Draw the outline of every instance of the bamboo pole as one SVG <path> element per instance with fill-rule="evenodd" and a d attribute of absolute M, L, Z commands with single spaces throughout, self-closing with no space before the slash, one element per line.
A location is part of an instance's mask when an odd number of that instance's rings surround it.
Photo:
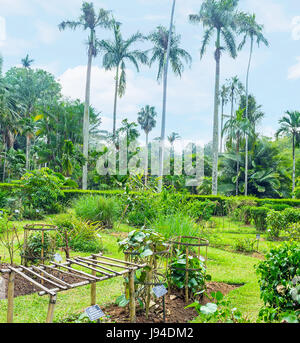
<path fill-rule="evenodd" d="M 129 303 L 130 319 L 130 323 L 136 323 L 136 313 L 135 294 L 135 284 L 134 286 L 135 271 L 133 270 L 131 270 L 129 274 L 129 293 L 130 299 Z"/>
<path fill-rule="evenodd" d="M 13 317 L 14 299 L 14 290 L 15 272 L 13 271 L 11 271 L 9 275 L 8 290 L 7 296 L 8 300 L 7 319 L 7 323 L 13 323 Z"/>
<path fill-rule="evenodd" d="M 91 306 L 97 305 L 96 304 L 96 283 L 92 283 L 91 286 Z M 92 275 L 95 276 L 96 276 L 96 271 L 94 270 L 92 270 Z M 97 257 L 93 256 L 93 259 L 96 260 L 97 260 Z"/>
<path fill-rule="evenodd" d="M 189 277 L 189 270 L 188 272 L 189 264 L 189 250 L 187 246 L 186 249 L 186 264 L 185 281 L 185 300 L 187 304 L 189 300 L 189 291 L 188 287 Z"/>
<path fill-rule="evenodd" d="M 150 284 L 152 279 L 153 271 L 153 255 L 151 255 L 149 265 L 149 270 L 147 271 L 146 282 L 147 282 L 146 287 L 146 317 L 148 320 L 149 314 L 150 305 L 151 295 L 151 288 Z"/>
<path fill-rule="evenodd" d="M 50 295 L 50 299 L 49 303 L 47 316 L 46 321 L 46 323 L 51 323 L 53 322 L 53 318 L 54 310 L 56 302 L 56 295 Z"/>

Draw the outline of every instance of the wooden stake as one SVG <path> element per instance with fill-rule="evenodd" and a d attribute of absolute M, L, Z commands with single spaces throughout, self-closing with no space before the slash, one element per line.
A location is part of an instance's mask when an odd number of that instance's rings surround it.
<path fill-rule="evenodd" d="M 185 283 L 185 299 L 187 304 L 189 300 L 189 291 L 188 287 L 189 277 L 189 270 L 188 272 L 189 264 L 189 250 L 187 246 L 186 249 L 186 267 L 185 280 L 186 278 Z"/>
<path fill-rule="evenodd" d="M 50 299 L 49 303 L 47 316 L 46 323 L 53 323 L 53 318 L 54 310 L 56 302 L 56 295 L 50 295 Z"/>
<path fill-rule="evenodd" d="M 129 293 L 130 299 L 129 303 L 130 319 L 130 323 L 136 323 L 136 313 L 135 294 L 135 286 L 134 284 L 135 272 L 136 271 L 132 270 L 131 271 L 129 274 Z"/>
<path fill-rule="evenodd" d="M 151 286 L 150 284 L 152 279 L 153 271 L 153 255 L 151 255 L 149 265 L 149 270 L 147 271 L 146 282 L 147 282 L 146 287 L 146 317 L 148 320 L 150 306 L 151 294 Z"/>
<path fill-rule="evenodd" d="M 13 317 L 14 299 L 14 290 L 15 272 L 13 271 L 11 271 L 9 275 L 8 290 L 7 296 L 8 300 L 7 319 L 7 323 L 13 323 Z"/>
<path fill-rule="evenodd" d="M 91 306 L 97 305 L 96 304 L 96 284 L 95 282 L 91 284 Z M 95 276 L 96 276 L 96 271 L 94 270 L 92 270 L 92 275 Z M 95 258 L 94 256 L 93 259 L 97 260 L 96 256 Z"/>

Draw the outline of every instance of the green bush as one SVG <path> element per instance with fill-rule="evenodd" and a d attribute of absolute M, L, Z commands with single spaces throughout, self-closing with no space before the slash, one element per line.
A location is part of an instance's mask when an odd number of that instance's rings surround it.
<path fill-rule="evenodd" d="M 284 227 L 284 231 L 290 241 L 293 241 L 300 242 L 300 223 L 291 223 L 293 224 L 289 224 L 285 229 Z"/>
<path fill-rule="evenodd" d="M 266 204 L 263 206 L 273 210 L 278 211 L 283 211 L 288 208 L 290 208 L 292 207 L 286 204 Z"/>
<path fill-rule="evenodd" d="M 296 244 L 285 244 L 277 248 L 272 249 L 266 256 L 266 260 L 261 262 L 257 267 L 256 270 L 259 277 L 259 281 L 261 293 L 261 298 L 267 308 L 272 308 L 280 311 L 280 312 L 299 309 L 300 303 L 300 297 L 297 298 L 294 296 L 295 292 L 295 287 L 300 284 L 300 246 Z"/>
<path fill-rule="evenodd" d="M 268 208 L 264 207 L 251 207 L 250 211 L 251 215 L 251 218 L 253 221 L 257 230 L 264 231 L 267 229 L 267 225 L 266 220 L 267 215 L 270 210 Z"/>
<path fill-rule="evenodd" d="M 203 202 L 197 201 L 191 201 L 187 203 L 183 209 L 183 212 L 187 214 L 197 221 L 197 222 L 210 220 L 214 213 L 216 208 L 216 203 L 209 200 L 207 200 Z"/>
<path fill-rule="evenodd" d="M 283 215 L 285 216 L 286 223 L 290 224 L 291 223 L 299 223 L 300 221 L 300 209 L 298 209 L 288 208 L 283 211 Z"/>
<path fill-rule="evenodd" d="M 24 206 L 32 207 L 34 209 L 41 209 L 47 214 L 57 213 L 61 210 L 61 206 L 58 201 L 65 196 L 64 195 L 61 189 L 63 183 L 59 177 L 51 170 L 48 168 L 42 168 L 42 169 L 29 172 L 24 175 L 21 179 L 19 192 L 19 196 L 22 200 Z"/>
<path fill-rule="evenodd" d="M 251 239 L 247 238 L 245 239 L 238 239 L 234 242 L 234 246 L 233 246 L 235 251 L 242 252 L 251 253 L 255 251 L 255 244 L 258 242 L 254 239 Z"/>
<path fill-rule="evenodd" d="M 280 231 L 284 229 L 286 227 L 287 223 L 286 218 L 283 212 L 276 211 L 274 210 L 270 210 L 267 215 L 266 221 L 268 230 L 268 238 L 271 239 L 275 239 L 279 237 Z"/>
<path fill-rule="evenodd" d="M 117 198 L 105 198 L 101 196 L 89 196 L 84 196 L 76 200 L 74 203 L 75 212 L 77 216 L 87 221 L 95 222 L 99 222 L 107 228 L 112 228 L 114 223 L 118 218 L 121 213 L 120 203 Z"/>
<path fill-rule="evenodd" d="M 97 253 L 103 251 L 103 247 L 100 241 L 98 240 L 95 241 L 94 239 L 90 240 L 86 240 L 79 236 L 79 237 L 74 238 L 70 243 L 70 247 L 75 251 L 78 252 Z"/>

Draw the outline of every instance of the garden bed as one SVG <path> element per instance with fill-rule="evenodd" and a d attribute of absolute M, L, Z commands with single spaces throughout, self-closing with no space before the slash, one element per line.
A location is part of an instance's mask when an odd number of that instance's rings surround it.
<path fill-rule="evenodd" d="M 20 276 L 16 274 L 15 277 L 15 286 L 14 293 L 15 297 L 23 296 L 32 294 L 37 292 L 41 290 L 31 283 Z M 75 284 L 82 281 L 82 278 L 78 278 L 54 271 L 49 271 L 47 268 L 47 273 L 52 275 L 59 279 L 66 282 L 70 284 Z M 6 298 L 7 294 L 8 278 L 9 274 L 0 275 L 0 280 L 2 277 L 4 281 L 2 286 L 3 291 L 0 290 L 0 295 L 4 293 L 6 296 L 1 298 Z M 46 282 L 42 285 L 50 289 L 55 287 L 53 285 Z M 0 264 L 0 269 L 5 269 L 10 265 L 6 264 Z M 32 277 L 33 276 L 24 271 L 24 275 L 25 274 Z M 34 280 L 40 283 L 39 279 Z"/>
<path fill-rule="evenodd" d="M 166 311 L 166 323 L 187 323 L 193 320 L 198 314 L 193 307 L 185 309 L 187 305 L 185 301 L 184 293 L 172 291 L 172 295 L 166 295 L 165 303 Z M 136 318 L 137 323 L 163 323 L 163 313 L 162 298 L 161 300 L 150 308 L 149 317 L 150 318 L 146 319 L 144 310 L 137 309 Z M 124 323 L 129 323 L 129 316 L 128 309 L 120 307 L 116 305 L 111 305 L 105 308 L 105 313 L 109 316 L 111 322 Z M 224 295 L 228 294 L 231 291 L 241 286 L 242 285 L 230 285 L 225 283 L 213 282 L 207 282 L 207 294 L 220 291 Z M 211 301 L 207 297 L 203 297 L 200 302 L 200 303 L 204 305 Z"/>

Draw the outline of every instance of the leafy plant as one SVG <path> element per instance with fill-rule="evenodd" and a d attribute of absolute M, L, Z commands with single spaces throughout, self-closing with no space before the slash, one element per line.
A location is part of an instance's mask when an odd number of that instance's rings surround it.
<path fill-rule="evenodd" d="M 266 308 L 276 309 L 276 313 L 289 311 L 293 311 L 299 309 L 299 298 L 292 297 L 296 292 L 292 291 L 299 282 L 300 280 L 300 247 L 296 244 L 287 244 L 287 243 L 279 247 L 271 250 L 269 254 L 266 255 L 266 260 L 261 262 L 257 267 L 256 271 L 259 277 L 259 281 L 261 293 L 261 297 L 264 302 Z"/>
<path fill-rule="evenodd" d="M 205 280 L 211 280 L 211 276 L 206 274 L 206 268 L 204 262 L 197 257 L 190 255 L 188 257 L 188 267 L 187 264 L 187 258 L 186 253 L 179 250 L 177 250 L 175 255 L 170 263 L 169 285 L 179 289 L 183 289 L 186 284 L 186 268 L 190 269 L 188 273 L 188 287 L 191 294 L 205 290 Z"/>
<path fill-rule="evenodd" d="M 187 306 L 186 308 L 195 308 L 199 315 L 197 321 L 209 323 L 245 323 L 249 322 L 245 316 L 231 304 L 230 300 L 225 299 L 222 293 L 218 291 L 219 292 L 214 292 L 210 295 L 206 294 L 206 295 L 212 302 L 205 304 L 207 305 L 202 305 L 197 301 Z"/>
<path fill-rule="evenodd" d="M 237 251 L 243 252 L 250 253 L 254 251 L 255 251 L 255 249 L 254 247 L 257 242 L 255 239 L 251 239 L 248 238 L 244 239 L 237 239 L 234 244 L 234 250 Z"/>
<path fill-rule="evenodd" d="M 188 202 L 184 208 L 183 212 L 186 213 L 198 222 L 205 221 L 209 221 L 212 216 L 213 215 L 216 208 L 216 203 L 215 203 L 211 201 L 207 200 L 203 202 L 199 201 L 192 201 Z"/>
<path fill-rule="evenodd" d="M 9 254 L 10 260 L 10 262 L 11 266 L 14 262 L 14 258 L 15 252 L 21 249 L 21 246 L 16 227 L 12 225 L 11 226 L 10 220 L 11 216 L 10 218 L 7 213 L 3 212 L 1 216 L 0 217 L 0 241 L 2 244 L 7 250 Z"/>
<path fill-rule="evenodd" d="M 267 215 L 266 220 L 268 231 L 268 238 L 272 240 L 278 238 L 281 230 L 285 228 L 287 224 L 286 221 L 286 217 L 283 212 L 276 211 L 274 210 L 270 210 Z"/>
<path fill-rule="evenodd" d="M 261 231 L 265 231 L 267 228 L 266 218 L 269 211 L 269 209 L 265 207 L 252 207 L 250 210 L 252 221 L 253 219 L 256 228 Z"/>

